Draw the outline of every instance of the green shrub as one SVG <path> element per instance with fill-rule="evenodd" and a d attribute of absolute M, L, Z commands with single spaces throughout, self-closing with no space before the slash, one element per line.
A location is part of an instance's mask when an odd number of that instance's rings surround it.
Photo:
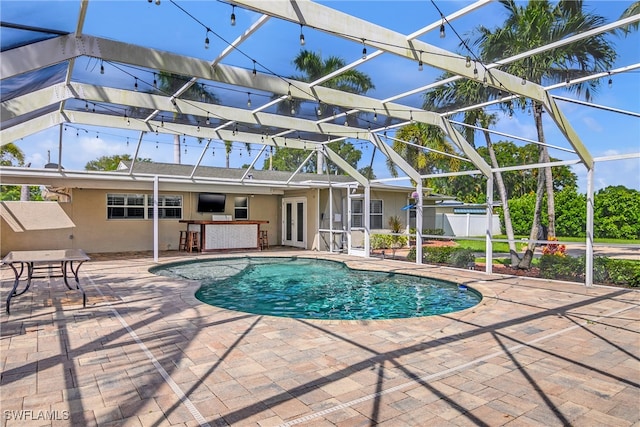
<path fill-rule="evenodd" d="M 401 248 L 407 245 L 407 237 L 399 235 L 377 234 L 373 234 L 370 238 L 370 243 L 371 249 L 380 249 Z"/>
<path fill-rule="evenodd" d="M 439 247 L 425 247 L 423 251 L 424 262 L 428 263 L 443 264 L 447 264 L 449 261 L 451 255 L 456 248 L 452 246 L 441 246 Z"/>
<path fill-rule="evenodd" d="M 640 262 L 631 260 L 617 259 L 605 259 L 605 265 L 608 280 L 615 284 L 621 285 L 625 285 L 633 287 L 640 287 Z M 594 280 L 595 278 L 595 272 L 594 274 Z"/>
<path fill-rule="evenodd" d="M 452 253 L 450 257 L 449 262 L 452 266 L 460 268 L 467 268 L 471 264 L 475 264 L 475 257 L 474 253 L 471 249 L 461 248 L 456 248 L 456 250 Z"/>
<path fill-rule="evenodd" d="M 635 287 L 640 287 L 640 262 L 631 260 L 617 259 L 612 259 L 604 257 L 594 257 L 593 270 L 593 281 L 596 283 L 609 283 L 620 285 Z M 543 255 L 540 259 L 540 276 L 544 278 L 584 282 L 584 274 L 586 267 L 586 260 L 585 256 L 577 257 L 550 255 Z"/>

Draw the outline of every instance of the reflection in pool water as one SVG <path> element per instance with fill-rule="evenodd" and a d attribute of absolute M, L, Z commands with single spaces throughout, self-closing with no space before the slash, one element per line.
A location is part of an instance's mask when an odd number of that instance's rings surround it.
<path fill-rule="evenodd" d="M 200 281 L 202 286 L 195 295 L 198 299 L 208 304 L 228 309 L 251 313 L 295 318 L 316 319 L 345 319 L 350 320 L 408 318 L 448 313 L 472 307 L 481 301 L 481 295 L 472 289 L 449 282 L 434 279 L 401 274 L 354 270 L 339 262 L 305 258 L 283 258 L 244 257 L 199 261 L 166 265 L 152 269 L 152 273 L 173 277 L 180 277 Z"/>

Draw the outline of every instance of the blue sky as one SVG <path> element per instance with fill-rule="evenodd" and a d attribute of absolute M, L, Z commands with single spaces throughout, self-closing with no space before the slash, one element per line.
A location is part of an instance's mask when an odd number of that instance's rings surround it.
<path fill-rule="evenodd" d="M 257 19 L 257 14 L 236 7 L 237 26 L 229 25 L 230 6 L 219 2 L 177 1 L 187 11 L 216 32 L 210 36 L 212 46 L 206 51 L 203 46 L 205 30 L 168 0 L 162 0 L 161 6 L 139 1 L 91 1 L 85 27 L 86 34 L 121 40 L 196 57 L 212 59 L 227 45 L 219 37 L 232 41 Z M 637 117 L 559 101 L 559 105 L 592 155 L 598 157 L 640 152 L 640 121 Z M 286 77 L 297 74 L 290 62 L 300 49 L 298 42 L 300 26 L 272 19 L 238 51 L 223 60 L 225 64 L 246 68 L 251 68 L 251 58 L 272 72 Z M 353 14 L 406 34 L 438 20 L 439 15 L 431 1 L 323 1 L 327 6 Z M 139 136 L 136 132 L 80 126 L 81 131 L 69 126 L 63 133 L 63 166 L 67 169 L 83 169 L 86 162 L 102 156 L 126 153 L 133 154 Z M 357 68 L 370 75 L 377 88 L 368 95 L 384 98 L 427 84 L 439 76 L 441 71 L 427 67 L 419 73 L 415 62 L 385 54 Z M 30 16 L 43 20 L 42 2 L 18 2 L 2 1 L 2 20 L 56 28 L 73 26 L 80 5 L 75 1 L 46 2 L 56 5 L 58 13 L 47 17 L 47 24 L 29 22 Z M 625 111 L 640 112 L 640 69 L 613 76 L 611 89 L 604 80 L 593 102 Z M 640 159 L 597 163 L 595 176 L 596 188 L 618 184 L 640 190 Z M 41 167 L 50 160 L 57 163 L 59 129 L 55 127 L 15 142 L 25 153 L 32 167 Z M 342 40 L 305 27 L 306 48 L 326 56 L 336 55 L 350 62 L 360 58 L 362 45 Z M 502 5 L 494 3 L 450 23 L 463 38 L 479 23 L 491 28 L 500 25 L 504 18 Z M 172 135 L 148 135 L 144 139 L 139 156 L 162 162 L 173 161 Z M 609 36 L 619 53 L 615 68 L 640 63 L 640 36 L 637 32 L 628 37 Z M 500 114 L 496 130 L 536 140 L 533 118 L 524 111 L 510 118 Z M 586 9 L 602 15 L 610 22 L 616 19 L 631 2 L 615 1 L 585 1 Z M 438 38 L 437 31 L 419 38 L 424 41 L 453 51 L 459 51 L 457 35 L 449 28 L 445 39 Z M 182 163 L 194 164 L 201 155 L 201 147 L 195 138 L 187 138 L 187 153 L 182 152 Z M 203 165 L 225 166 L 224 150 L 221 143 L 214 143 L 215 150 L 204 155 Z M 545 133 L 548 143 L 571 148 L 552 122 L 545 121 Z M 230 166 L 239 167 L 253 159 L 241 144 L 235 144 Z M 473 2 L 467 1 L 435 1 L 445 15 Z M 96 60 L 78 61 L 76 73 L 96 75 Z M 107 66 L 109 78 L 124 86 L 130 83 L 131 77 Z M 390 175 L 378 155 L 374 167 L 378 179 Z M 363 144 L 356 144 L 364 150 L 360 167 L 370 164 L 372 149 Z M 397 101 L 418 107 L 423 102 L 419 94 Z M 574 154 L 550 149 L 550 156 L 565 160 L 575 158 Z M 578 176 L 580 188 L 585 189 L 585 169 L 578 164 L 574 169 Z M 562 88 L 552 91 L 554 95 L 574 97 Z M 252 100 L 254 109 L 262 99 L 256 95 Z M 237 95 L 245 103 L 246 94 L 242 93 Z M 64 11 L 70 12 L 71 18 L 65 17 Z M 494 135 L 494 142 L 504 138 Z M 252 156 L 261 148 L 255 146 Z"/>

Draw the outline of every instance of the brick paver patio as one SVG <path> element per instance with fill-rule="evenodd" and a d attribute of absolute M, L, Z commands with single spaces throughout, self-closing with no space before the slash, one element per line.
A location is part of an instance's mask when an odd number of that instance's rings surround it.
<path fill-rule="evenodd" d="M 356 267 L 422 274 L 466 284 L 484 293 L 482 304 L 459 313 L 412 319 L 376 321 L 323 321 L 287 319 L 229 311 L 200 303 L 194 296 L 198 284 L 153 275 L 147 270 L 155 265 L 152 258 L 93 259 L 82 267 L 81 280 L 89 298 L 85 309 L 77 292 L 67 291 L 57 278 L 35 280 L 32 290 L 12 301 L 11 314 L 1 313 L 1 392 L 2 426 L 175 426 L 290 426 L 495 426 L 502 425 L 525 426 L 631 426 L 640 424 L 640 292 L 629 289 L 602 287 L 494 275 L 386 260 L 357 258 L 311 252 L 277 252 L 277 256 L 294 255 L 338 259 Z M 2 302 L 12 286 L 12 270 L 2 267 Z M 174 255 L 161 257 L 161 264 L 181 259 Z M 193 258 L 210 258 L 216 255 L 197 255 Z"/>

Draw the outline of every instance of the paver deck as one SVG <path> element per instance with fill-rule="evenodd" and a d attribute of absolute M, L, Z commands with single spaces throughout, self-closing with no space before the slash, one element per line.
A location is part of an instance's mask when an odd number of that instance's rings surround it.
<path fill-rule="evenodd" d="M 371 426 L 556 426 L 631 426 L 640 424 L 640 292 L 623 288 L 596 287 L 411 264 L 404 262 L 297 251 L 276 253 L 343 260 L 353 267 L 419 274 L 464 283 L 484 294 L 480 305 L 458 313 L 412 319 L 372 321 L 334 321 L 300 320 L 248 314 L 205 305 L 193 297 L 198 283 L 155 276 L 147 271 L 155 264 L 151 258 L 91 260 L 84 265 L 80 275 L 89 301 L 83 310 L 79 293 L 64 290 L 59 279 L 39 279 L 32 290 L 12 301 L 11 315 L 1 314 L 1 395 L 2 425 L 103 426 Z M 6 300 L 13 272 L 2 269 L 2 298 Z M 161 264 L 183 259 L 175 255 L 160 258 Z M 189 258 L 213 258 L 217 255 L 194 255 Z"/>

